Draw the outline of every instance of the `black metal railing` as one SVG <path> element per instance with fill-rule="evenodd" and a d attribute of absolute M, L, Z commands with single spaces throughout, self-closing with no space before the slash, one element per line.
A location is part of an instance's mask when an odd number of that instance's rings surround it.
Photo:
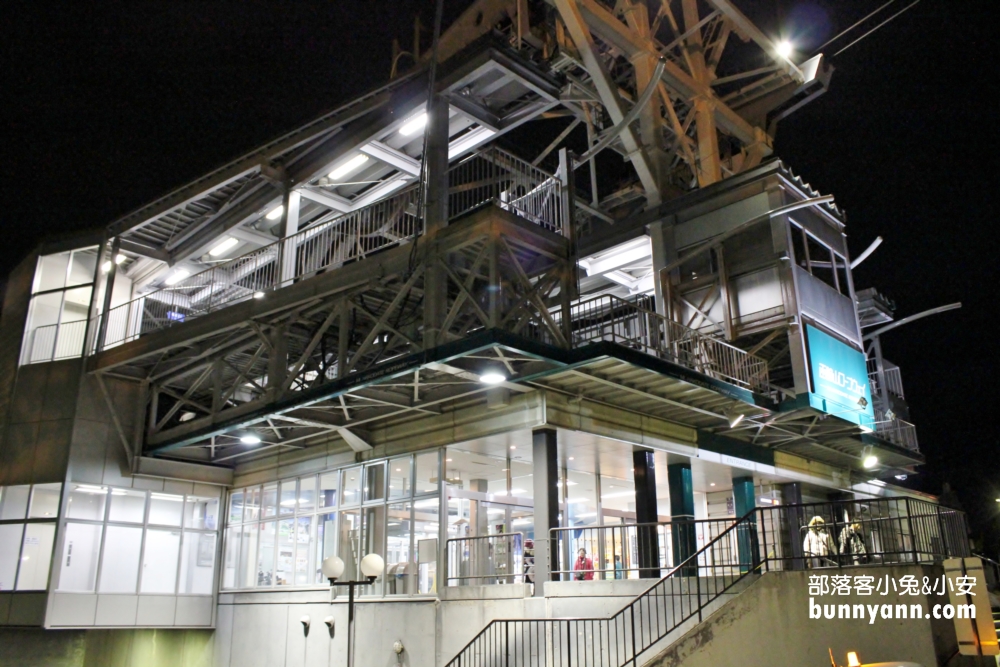
<path fill-rule="evenodd" d="M 906 497 L 757 508 L 733 523 L 729 528 L 683 560 L 615 615 L 601 618 L 503 619 L 493 620 L 446 665 L 452 667 L 633 667 L 668 635 L 699 622 L 765 571 L 936 562 L 945 558 L 969 556 L 965 514 Z M 816 536 L 806 541 L 807 532 Z"/>

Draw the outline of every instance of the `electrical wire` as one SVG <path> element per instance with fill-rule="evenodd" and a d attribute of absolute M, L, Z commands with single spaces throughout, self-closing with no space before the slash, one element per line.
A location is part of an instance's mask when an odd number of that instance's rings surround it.
<path fill-rule="evenodd" d="M 866 37 L 890 22 L 920 2 L 920 0 L 915 0 L 895 14 L 862 35 L 835 53 L 830 57 L 835 57 L 842 53 L 852 46 L 858 43 Z"/>
<path fill-rule="evenodd" d="M 872 12 L 842 31 L 819 47 L 813 51 L 817 53 L 830 44 L 836 41 L 849 32 L 886 8 L 895 2 L 897 0 L 889 0 Z"/>

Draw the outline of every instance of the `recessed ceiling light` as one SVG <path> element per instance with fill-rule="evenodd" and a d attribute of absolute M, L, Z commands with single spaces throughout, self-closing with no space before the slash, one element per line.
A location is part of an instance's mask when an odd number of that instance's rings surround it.
<path fill-rule="evenodd" d="M 217 257 L 224 254 L 239 244 L 239 240 L 233 237 L 227 237 L 211 249 L 209 251 L 209 255 L 213 257 Z"/>
<path fill-rule="evenodd" d="M 497 384 L 505 382 L 507 378 L 504 375 L 497 372 L 487 372 L 479 377 L 480 382 L 487 384 Z"/>
<path fill-rule="evenodd" d="M 336 180 L 352 172 L 368 161 L 369 157 L 364 154 L 358 154 L 329 173 L 329 178 Z"/>
<path fill-rule="evenodd" d="M 172 286 L 190 276 L 190 272 L 184 269 L 177 269 L 165 279 L 165 285 Z"/>
<path fill-rule="evenodd" d="M 261 439 L 258 435 L 251 433 L 244 435 L 240 437 L 240 442 L 249 445 L 253 445 L 260 444 Z"/>
<path fill-rule="evenodd" d="M 717 485 L 714 483 L 710 483 L 710 487 L 714 487 Z"/>
<path fill-rule="evenodd" d="M 269 220 L 275 221 L 281 218 L 284 212 L 284 208 L 283 205 L 279 205 L 267 213 L 265 217 Z"/>
<path fill-rule="evenodd" d="M 429 117 L 426 112 L 423 112 L 404 123 L 400 128 L 399 133 L 404 136 L 408 136 L 414 134 L 425 126 Z"/>
<path fill-rule="evenodd" d="M 253 298 L 256 299 L 260 299 L 264 298 L 265 294 L 264 292 L 260 291 L 253 293 Z"/>
<path fill-rule="evenodd" d="M 452 462 L 453 460 L 452 458 L 448 458 L 447 457 L 446 462 Z"/>

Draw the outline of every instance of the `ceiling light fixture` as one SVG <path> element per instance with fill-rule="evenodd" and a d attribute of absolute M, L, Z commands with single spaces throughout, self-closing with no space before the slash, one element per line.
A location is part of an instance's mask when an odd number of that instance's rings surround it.
<path fill-rule="evenodd" d="M 878 456 L 874 455 L 872 445 L 864 446 L 861 457 L 863 467 L 866 469 L 870 469 L 876 467 L 879 462 Z"/>
<path fill-rule="evenodd" d="M 239 240 L 233 237 L 227 237 L 209 250 L 209 255 L 213 257 L 217 257 L 224 254 L 239 244 Z"/>
<path fill-rule="evenodd" d="M 744 413 L 734 409 L 727 412 L 725 416 L 729 424 L 730 428 L 735 428 L 738 424 L 742 422 L 745 417 Z"/>
<path fill-rule="evenodd" d="M 404 123 L 400 128 L 399 133 L 404 136 L 409 136 L 415 133 L 421 129 L 426 125 L 428 118 L 427 112 L 423 112 Z"/>
<path fill-rule="evenodd" d="M 127 258 L 124 254 L 121 254 L 116 255 L 114 263 L 118 265 L 122 264 Z M 107 273 L 111 270 L 111 261 L 109 260 L 103 263 L 101 267 L 103 273 Z"/>
<path fill-rule="evenodd" d="M 261 438 L 257 435 L 253 433 L 249 433 L 244 435 L 240 437 L 240 442 L 243 444 L 252 445 L 261 444 Z"/>
<path fill-rule="evenodd" d="M 171 286 L 175 285 L 186 278 L 190 276 L 190 272 L 184 269 L 176 269 L 173 273 L 168 276 L 164 281 L 167 286 Z"/>
<path fill-rule="evenodd" d="M 358 154 L 329 173 L 329 178 L 336 180 L 341 178 L 352 172 L 368 161 L 369 157 L 364 154 Z"/>
<path fill-rule="evenodd" d="M 503 383 L 507 380 L 506 376 L 498 372 L 492 371 L 488 371 L 478 377 L 481 383 L 490 385 Z"/>
<path fill-rule="evenodd" d="M 269 220 L 275 221 L 281 218 L 284 212 L 284 208 L 283 205 L 279 205 L 267 213 L 265 217 Z"/>
<path fill-rule="evenodd" d="M 260 291 L 253 293 L 253 298 L 256 299 L 260 299 L 264 298 L 265 294 L 264 292 Z"/>
<path fill-rule="evenodd" d="M 794 51 L 794 47 L 792 43 L 788 40 L 783 40 L 776 45 L 776 51 L 779 56 L 783 58 L 788 59 L 792 56 Z"/>

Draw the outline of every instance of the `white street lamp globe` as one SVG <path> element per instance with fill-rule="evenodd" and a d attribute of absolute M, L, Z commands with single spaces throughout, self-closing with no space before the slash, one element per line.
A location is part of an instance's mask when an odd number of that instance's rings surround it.
<path fill-rule="evenodd" d="M 325 578 L 332 580 L 339 579 L 343 574 L 345 567 L 344 561 L 340 558 L 336 556 L 332 556 L 323 560 L 322 565 L 322 572 Z"/>
<path fill-rule="evenodd" d="M 365 577 L 374 578 L 382 574 L 384 567 L 384 561 L 382 557 L 377 554 L 368 554 L 361 560 L 360 567 L 362 573 Z"/>

